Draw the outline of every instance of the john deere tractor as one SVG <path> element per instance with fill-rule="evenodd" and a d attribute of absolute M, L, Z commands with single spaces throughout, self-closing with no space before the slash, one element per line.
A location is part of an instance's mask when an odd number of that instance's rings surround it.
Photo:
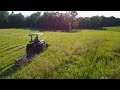
<path fill-rule="evenodd" d="M 43 51 L 48 47 L 48 44 L 43 40 L 39 40 L 38 37 L 40 35 L 44 35 L 42 33 L 39 33 L 35 34 L 29 34 L 30 38 L 31 36 L 31 40 L 30 40 L 28 45 L 27 43 L 26 50 L 27 58 L 31 58 L 33 55 L 38 54 Z M 34 36 L 34 41 L 33 39 Z"/>

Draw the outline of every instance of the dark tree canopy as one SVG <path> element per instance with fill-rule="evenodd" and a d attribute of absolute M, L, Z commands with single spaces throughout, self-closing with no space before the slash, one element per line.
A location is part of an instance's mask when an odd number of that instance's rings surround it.
<path fill-rule="evenodd" d="M 17 14 L 14 14 L 13 10 L 11 14 L 8 13 L 10 12 L 4 11 L 0 11 L 0 28 L 39 28 L 53 30 L 62 30 L 71 31 L 73 29 L 91 28 L 98 28 L 110 26 L 120 26 L 120 18 L 113 17 L 113 16 L 109 17 L 101 16 L 85 17 L 86 18 L 76 16 L 79 14 L 75 11 L 71 11 L 64 13 L 49 11 L 47 11 L 42 14 L 40 13 L 42 12 L 37 12 L 30 15 L 31 16 L 24 17 L 21 13 Z"/>
<path fill-rule="evenodd" d="M 9 12 L 5 11 L 0 11 L 0 28 L 2 28 L 7 27 L 8 20 Z"/>
<path fill-rule="evenodd" d="M 19 28 L 24 26 L 24 20 L 25 20 L 23 15 L 20 13 L 18 14 L 13 14 L 9 15 L 8 20 L 9 27 L 12 27 Z"/>

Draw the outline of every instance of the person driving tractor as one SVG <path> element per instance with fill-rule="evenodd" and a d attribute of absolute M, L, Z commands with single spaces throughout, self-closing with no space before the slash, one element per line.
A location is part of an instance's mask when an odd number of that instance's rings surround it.
<path fill-rule="evenodd" d="M 39 42 L 38 37 L 37 35 L 34 40 L 34 42 Z"/>
<path fill-rule="evenodd" d="M 35 36 L 34 42 L 37 46 L 38 45 L 40 41 L 38 40 L 38 36 L 39 35 Z"/>

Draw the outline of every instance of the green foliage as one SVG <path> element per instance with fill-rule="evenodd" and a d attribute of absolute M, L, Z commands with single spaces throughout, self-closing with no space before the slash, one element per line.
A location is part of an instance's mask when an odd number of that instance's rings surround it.
<path fill-rule="evenodd" d="M 0 28 L 4 28 L 8 26 L 8 25 L 7 22 L 8 24 L 8 19 L 9 13 L 6 11 L 0 11 Z"/>
<path fill-rule="evenodd" d="M 15 27 L 13 28 L 19 28 L 24 26 L 24 22 L 25 20 L 24 16 L 20 13 L 18 14 L 13 14 L 9 15 L 8 20 L 9 27 L 13 27 L 11 28 Z"/>
<path fill-rule="evenodd" d="M 13 10 L 11 14 L 10 14 L 6 11 L 0 11 L 0 28 L 35 28 L 46 29 L 54 31 L 60 30 L 65 31 L 77 31 L 77 29 L 87 28 L 88 29 L 101 29 L 102 27 L 115 26 L 120 26 L 120 18 L 117 18 L 113 16 L 110 17 L 100 16 L 84 17 L 86 18 L 76 16 L 78 15 L 76 11 L 67 11 L 66 13 L 62 13 L 50 11 L 44 12 L 43 15 L 39 12 L 34 13 L 29 16 L 25 17 L 20 13 L 18 14 L 14 14 Z"/>

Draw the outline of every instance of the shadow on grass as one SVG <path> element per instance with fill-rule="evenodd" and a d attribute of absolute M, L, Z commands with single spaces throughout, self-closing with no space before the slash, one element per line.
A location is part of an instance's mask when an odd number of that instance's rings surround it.
<path fill-rule="evenodd" d="M 94 30 L 105 31 L 109 31 L 120 32 L 120 30 L 118 29 L 114 30 L 113 28 L 113 30 L 106 27 L 101 27 L 103 28 L 95 28 L 91 29 Z"/>
<path fill-rule="evenodd" d="M 43 32 L 58 32 L 71 33 L 76 33 L 81 31 L 82 29 L 82 31 L 85 30 L 90 30 L 103 31 L 109 31 L 120 32 L 120 30 L 119 29 L 115 30 L 109 29 L 106 27 L 102 27 L 98 28 L 83 28 L 79 29 L 67 30 L 58 30 L 50 29 L 36 28 L 18 28 L 21 29 L 34 31 L 41 32 L 45 33 Z M 16 29 L 17 29 L 17 28 L 16 27 Z"/>
<path fill-rule="evenodd" d="M 103 30 L 107 30 L 107 28 L 101 27 L 99 28 L 92 28 L 89 30 L 101 30 L 99 31 Z"/>
<path fill-rule="evenodd" d="M 81 30 L 76 29 L 70 30 L 60 30 L 48 29 L 36 28 L 22 28 L 25 30 L 37 31 L 42 32 L 60 32 L 71 33 L 75 33 Z"/>
<path fill-rule="evenodd" d="M 3 72 L 0 74 L 0 78 L 5 78 L 10 75 L 15 73 L 20 67 L 20 65 L 14 64 L 12 65 Z"/>
<path fill-rule="evenodd" d="M 10 66 L 10 67 L 6 69 L 1 73 L 0 74 L 0 79 L 5 79 L 10 75 L 11 75 L 15 73 L 23 66 L 27 66 L 31 61 L 25 63 L 19 64 L 16 62 Z"/>
<path fill-rule="evenodd" d="M 50 29 L 38 28 L 11 28 L 12 29 L 19 29 L 28 30 L 40 32 L 58 32 L 71 33 L 75 33 L 79 31 L 81 31 L 81 29 L 77 29 L 69 30 L 60 30 Z M 9 28 L 9 29 L 10 29 L 10 28 Z"/>
<path fill-rule="evenodd" d="M 101 27 L 103 28 L 95 28 L 95 30 L 106 30 L 108 29 Z"/>
<path fill-rule="evenodd" d="M 106 31 L 111 31 L 120 32 L 120 30 L 111 30 L 110 28 L 110 30 L 106 27 L 102 27 L 98 28 L 84 28 L 76 29 L 69 31 L 71 30 L 59 30 L 51 29 L 37 28 L 10 28 L 13 29 L 21 29 L 34 31 L 45 32 L 60 32 L 71 33 L 75 33 L 82 30 L 93 30 Z M 10 29 L 9 27 L 8 29 Z"/>
<path fill-rule="evenodd" d="M 49 32 L 47 31 L 51 32 L 55 32 L 55 30 L 48 29 L 36 28 L 22 28 L 25 30 L 37 31 L 42 32 Z"/>

